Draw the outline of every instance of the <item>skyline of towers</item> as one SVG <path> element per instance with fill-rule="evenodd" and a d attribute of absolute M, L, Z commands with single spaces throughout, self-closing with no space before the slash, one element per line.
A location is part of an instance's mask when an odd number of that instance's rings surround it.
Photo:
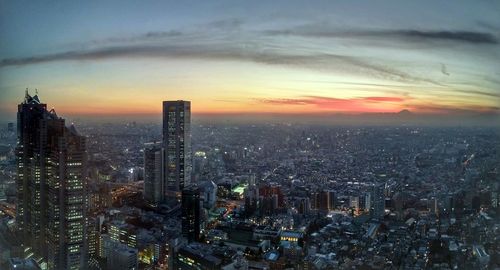
<path fill-rule="evenodd" d="M 17 211 L 16 222 L 21 233 L 25 249 L 30 246 L 37 259 L 41 259 L 48 269 L 79 269 L 85 267 L 85 192 L 86 184 L 85 180 L 86 152 L 85 138 L 79 135 L 74 127 L 66 127 L 64 119 L 58 116 L 54 110 L 47 111 L 47 104 L 41 103 L 38 96 L 31 96 L 26 92 L 24 101 L 18 105 L 18 143 L 16 149 L 17 171 Z"/>
<path fill-rule="evenodd" d="M 190 101 L 176 100 L 178 101 L 163 101 L 163 128 L 162 132 L 163 140 L 163 146 L 165 150 L 164 170 L 165 184 L 165 192 L 171 194 L 175 194 L 181 192 L 183 188 L 191 183 L 191 172 L 192 168 L 191 151 L 191 105 Z"/>
<path fill-rule="evenodd" d="M 162 138 L 161 144 L 156 142 L 146 144 L 144 151 L 144 199 L 154 205 L 162 204 L 169 197 L 180 197 L 181 207 L 181 219 L 182 235 L 190 242 L 200 240 L 200 235 L 201 223 L 200 190 L 198 186 L 193 184 L 192 177 L 191 130 L 191 106 L 190 101 L 176 100 L 178 101 L 163 101 Z"/>
<path fill-rule="evenodd" d="M 465 234 L 468 239 L 488 239 L 488 234 L 469 232 L 477 224 L 489 224 L 497 211 L 498 184 L 490 190 L 480 189 L 470 192 L 466 190 L 428 189 L 435 179 L 428 180 L 421 191 L 413 180 L 394 171 L 394 163 L 387 163 L 388 167 L 378 167 L 394 157 L 394 152 L 382 156 L 378 146 L 373 147 L 370 142 L 380 135 L 390 135 L 394 130 L 359 129 L 367 137 L 353 137 L 363 144 L 353 146 L 354 152 L 347 151 L 345 160 L 334 151 L 318 150 L 318 157 L 310 151 L 311 145 L 300 146 L 294 142 L 306 141 L 310 134 L 300 134 L 303 128 L 284 126 L 282 132 L 275 126 L 222 128 L 215 126 L 196 125 L 202 132 L 195 131 L 195 149 L 201 165 L 202 179 L 184 187 L 180 196 L 156 207 L 141 201 L 141 179 L 128 177 L 132 167 L 140 170 L 143 153 L 148 174 L 146 181 L 146 197 L 166 195 L 153 184 L 163 184 L 164 151 L 161 143 L 150 144 L 144 152 L 140 152 L 141 143 L 160 136 L 159 124 L 138 126 L 133 123 L 120 129 L 115 126 L 82 126 L 82 133 L 89 134 L 89 165 L 95 173 L 89 176 L 92 191 L 89 195 L 89 215 L 87 231 L 83 230 L 89 243 L 90 267 L 112 267 L 124 262 L 120 269 L 139 264 L 148 268 L 159 268 L 174 260 L 182 247 L 188 244 L 183 234 L 201 250 L 214 248 L 216 256 L 225 256 L 241 249 L 238 241 L 245 241 L 249 248 L 258 247 L 256 241 L 266 241 L 259 244 L 264 249 L 282 252 L 285 259 L 307 260 L 308 252 L 338 253 L 339 244 L 322 252 L 318 249 L 324 239 L 338 239 L 343 242 L 355 240 L 358 244 L 351 251 L 361 256 L 374 250 L 357 250 L 377 242 L 377 254 L 384 254 L 388 245 L 397 246 L 401 235 L 412 235 L 414 242 L 396 250 L 419 249 L 424 241 L 439 238 L 439 221 L 450 218 L 477 217 L 474 222 L 466 224 L 453 240 L 458 243 Z M 71 257 L 59 254 L 61 234 L 73 235 L 78 240 L 78 223 L 73 234 L 66 227 L 57 227 L 61 220 L 68 222 L 79 218 L 61 198 L 72 192 L 60 191 L 65 180 L 81 173 L 85 159 L 84 144 L 73 127 L 66 128 L 63 120 L 52 111 L 46 113 L 46 106 L 40 103 L 38 97 L 26 96 L 25 105 L 20 105 L 20 125 L 22 129 L 18 155 L 23 158 L 30 148 L 32 154 L 19 162 L 19 179 L 28 178 L 28 184 L 19 180 L 21 195 L 19 211 L 27 216 L 19 215 L 19 222 L 34 230 L 42 228 L 38 240 L 28 237 L 37 253 L 46 252 L 49 265 L 62 264 L 57 258 L 64 257 L 71 265 Z M 311 236 L 311 249 L 300 249 L 292 242 L 283 244 L 277 241 L 292 231 L 317 231 L 319 237 Z M 324 140 L 320 145 L 327 145 L 337 139 L 338 147 L 326 150 L 341 149 L 352 141 L 350 129 L 335 131 L 342 135 L 332 137 L 331 131 L 318 128 L 316 137 Z M 10 229 L 16 208 L 8 205 L 15 201 L 12 191 L 7 203 L 2 203 L 4 229 Z M 403 169 L 411 167 L 417 172 L 422 169 L 415 165 L 415 152 L 408 150 L 398 167 Z M 353 162 L 353 153 L 357 158 L 366 152 L 358 148 L 366 146 L 370 157 L 377 158 L 365 167 L 360 167 L 361 162 Z M 15 243 L 13 255 L 20 258 L 45 256 L 32 255 L 31 248 L 25 249 Z M 0 244 L 0 250 L 5 251 L 16 239 L 10 230 L 4 230 L 5 235 Z M 400 138 L 394 142 L 381 138 L 379 144 L 398 151 L 405 138 Z M 448 168 L 462 174 L 460 159 L 447 159 Z M 298 137 L 283 145 L 279 139 L 288 133 Z M 13 159 L 11 147 L 9 165 L 13 176 L 17 167 Z M 8 134 L 10 146 L 15 145 L 16 133 Z M 125 243 L 133 249 L 123 248 L 121 253 L 114 253 L 121 244 Z M 439 149 L 449 149 L 449 143 L 443 140 Z M 454 157 L 467 156 L 460 151 L 452 151 Z M 416 149 L 429 142 L 419 140 Z M 446 151 L 436 151 L 444 154 L 438 158 L 448 158 Z M 278 138 L 275 142 L 267 142 L 274 135 Z M 494 184 L 496 174 L 488 174 Z M 217 200 L 217 187 L 219 183 L 221 191 Z M 113 177 L 101 177 L 101 171 Z M 79 260 L 81 256 L 73 254 L 74 260 Z M 246 200 L 243 208 L 242 191 Z M 406 130 L 407 134 L 416 134 L 411 130 Z M 456 139 L 460 145 L 465 141 Z M 483 141 L 486 150 L 488 141 Z M 479 179 L 467 183 L 475 184 Z M 247 147 L 248 155 L 243 152 Z"/>

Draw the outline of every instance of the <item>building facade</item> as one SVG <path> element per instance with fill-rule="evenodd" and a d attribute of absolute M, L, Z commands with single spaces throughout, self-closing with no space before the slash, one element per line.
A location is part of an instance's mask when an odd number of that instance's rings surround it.
<path fill-rule="evenodd" d="M 383 218 L 383 217 L 385 213 L 385 193 L 384 195 L 385 188 L 385 184 L 377 184 L 373 187 L 372 196 L 372 203 L 371 205 L 372 217 L 377 218 Z"/>
<path fill-rule="evenodd" d="M 160 143 L 151 143 L 145 145 L 144 154 L 144 199 L 150 203 L 156 205 L 164 200 L 164 186 L 164 152 L 163 148 Z"/>
<path fill-rule="evenodd" d="M 139 270 L 138 263 L 138 253 L 137 249 L 128 246 L 124 244 L 115 242 L 109 252 L 110 253 L 107 259 L 107 265 L 106 269 L 113 270 Z"/>
<path fill-rule="evenodd" d="M 200 238 L 201 223 L 200 206 L 200 190 L 197 186 L 191 185 L 192 186 L 185 187 L 182 192 L 182 206 L 181 204 L 182 212 L 181 220 L 182 224 L 182 235 L 189 240 L 187 242 L 198 241 Z"/>
<path fill-rule="evenodd" d="M 16 220 L 18 227 L 21 232 L 25 249 L 31 249 L 37 259 L 41 259 L 48 269 L 80 269 L 85 267 L 85 230 L 86 176 L 85 172 L 86 160 L 85 138 L 77 133 L 74 127 L 66 127 L 64 119 L 57 116 L 54 110 L 47 111 L 47 104 L 41 103 L 37 95 L 32 97 L 26 92 L 25 100 L 18 106 L 18 144 L 16 148 L 16 154 L 18 171 L 17 186 L 17 213 Z"/>
<path fill-rule="evenodd" d="M 177 193 L 181 192 L 184 186 L 188 186 L 191 181 L 192 160 L 191 159 L 191 103 L 188 101 L 176 100 L 178 101 L 163 101 L 163 146 L 165 150 L 165 158 L 164 165 L 165 189 L 167 193 Z"/>

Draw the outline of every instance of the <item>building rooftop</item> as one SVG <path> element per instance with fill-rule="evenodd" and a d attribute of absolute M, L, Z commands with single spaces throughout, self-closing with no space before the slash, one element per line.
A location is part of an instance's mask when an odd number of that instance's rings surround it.
<path fill-rule="evenodd" d="M 31 258 L 31 259 L 11 258 L 9 262 L 10 263 L 10 267 L 11 269 L 22 270 L 36 270 L 41 269 L 38 265 L 35 260 Z"/>

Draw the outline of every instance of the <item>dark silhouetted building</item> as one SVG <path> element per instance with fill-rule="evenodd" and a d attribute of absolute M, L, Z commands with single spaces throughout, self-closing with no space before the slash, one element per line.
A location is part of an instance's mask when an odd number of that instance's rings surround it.
<path fill-rule="evenodd" d="M 138 266 L 138 253 L 137 249 L 132 248 L 124 244 L 116 243 L 114 247 L 110 251 L 110 255 L 107 259 L 107 269 L 112 270 L 135 270 L 139 269 Z"/>
<path fill-rule="evenodd" d="M 258 209 L 259 205 L 259 190 L 255 185 L 251 185 L 244 191 L 245 205 L 245 210 L 248 215 L 252 214 Z"/>
<path fill-rule="evenodd" d="M 187 269 L 191 270 L 201 269 L 205 269 L 209 270 L 214 269 L 221 269 L 222 265 L 222 260 L 214 256 L 210 252 L 210 247 L 198 245 L 200 244 L 195 245 L 188 245 L 181 248 L 180 249 L 176 257 L 176 262 L 175 260 L 176 268 L 174 269 Z"/>
<path fill-rule="evenodd" d="M 335 196 L 334 191 L 330 190 L 325 190 L 321 191 L 315 191 L 310 194 L 311 206 L 312 208 L 317 210 L 326 211 L 333 210 L 335 207 Z"/>
<path fill-rule="evenodd" d="M 14 132 L 14 123 L 8 123 L 8 124 L 7 128 L 8 132 Z"/>
<path fill-rule="evenodd" d="M 377 184 L 373 187 L 372 196 L 372 203 L 371 207 L 372 213 L 372 217 L 377 218 L 381 218 L 384 216 L 385 210 L 385 193 L 384 195 L 385 188 L 385 184 Z"/>
<path fill-rule="evenodd" d="M 18 144 L 16 148 L 17 166 L 17 211 L 16 222 L 22 234 L 22 239 L 26 250 L 31 249 L 37 259 L 42 259 L 42 264 L 46 263 L 48 269 L 80 269 L 85 268 L 85 250 L 84 246 L 85 228 L 85 192 L 86 184 L 85 173 L 86 157 L 85 138 L 79 135 L 73 126 L 66 128 L 64 119 L 57 116 L 54 110 L 47 111 L 46 104 L 41 103 L 37 95 L 32 97 L 26 92 L 25 100 L 18 106 Z"/>
<path fill-rule="evenodd" d="M 144 199 L 150 203 L 156 205 L 164 200 L 164 175 L 163 171 L 164 157 L 164 152 L 162 147 L 160 143 L 151 143 L 145 145 L 144 154 Z"/>
<path fill-rule="evenodd" d="M 182 191 L 182 206 L 181 204 L 182 212 L 182 235 L 190 241 L 188 242 L 197 241 L 200 239 L 201 222 L 200 207 L 200 191 L 198 187 L 194 185 L 186 186 Z"/>
<path fill-rule="evenodd" d="M 267 184 L 264 184 L 259 187 L 259 196 L 264 199 L 272 198 L 274 202 L 272 203 L 277 204 L 273 207 L 277 208 L 281 208 L 284 207 L 284 196 L 281 190 L 281 186 L 279 184 L 275 183 L 271 183 Z"/>

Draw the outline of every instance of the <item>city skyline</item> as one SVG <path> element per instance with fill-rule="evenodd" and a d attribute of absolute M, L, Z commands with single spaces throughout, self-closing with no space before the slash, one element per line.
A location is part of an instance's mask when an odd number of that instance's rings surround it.
<path fill-rule="evenodd" d="M 234 1 L 164 0 L 14 1 L 0 1 L 0 270 L 202 270 L 465 269 L 500 269 L 500 53 L 500 0 L 344 1 L 318 0 Z"/>
<path fill-rule="evenodd" d="M 289 115 L 395 113 L 405 109 L 420 114 L 438 114 L 453 115 L 486 114 L 499 115 L 499 53 L 500 5 L 492 1 L 451 3 L 447 1 L 410 3 L 384 1 L 375 6 L 366 3 L 322 2 L 310 6 L 303 2 L 242 4 L 221 1 L 210 3 L 149 2 L 138 10 L 133 2 L 103 3 L 98 10 L 92 1 L 82 5 L 58 2 L 52 8 L 38 3 L 2 2 L 0 34 L 7 40 L 0 45 L 0 111 L 5 119 L 12 119 L 15 113 L 15 100 L 25 88 L 38 88 L 57 110 L 65 115 L 89 117 L 135 115 L 150 117 L 161 112 L 161 106 L 155 101 L 184 99 L 193 101 L 193 115 L 211 115 L 266 114 Z M 107 13 L 118 15 L 108 20 Z"/>
<path fill-rule="evenodd" d="M 2 269 L 117 269 L 333 269 L 337 268 L 376 269 L 387 268 L 420 269 L 443 267 L 447 269 L 493 269 L 500 264 L 498 247 L 500 199 L 498 176 L 498 129 L 493 127 L 365 126 L 352 127 L 328 125 L 252 124 L 190 124 L 190 100 L 163 101 L 163 123 L 135 123 L 80 124 L 77 129 L 44 103 L 45 99 L 26 91 L 24 101 L 19 104 L 17 133 L 10 124 L 0 130 L 1 145 L 0 160 L 0 248 L 9 252 L 0 261 Z"/>

